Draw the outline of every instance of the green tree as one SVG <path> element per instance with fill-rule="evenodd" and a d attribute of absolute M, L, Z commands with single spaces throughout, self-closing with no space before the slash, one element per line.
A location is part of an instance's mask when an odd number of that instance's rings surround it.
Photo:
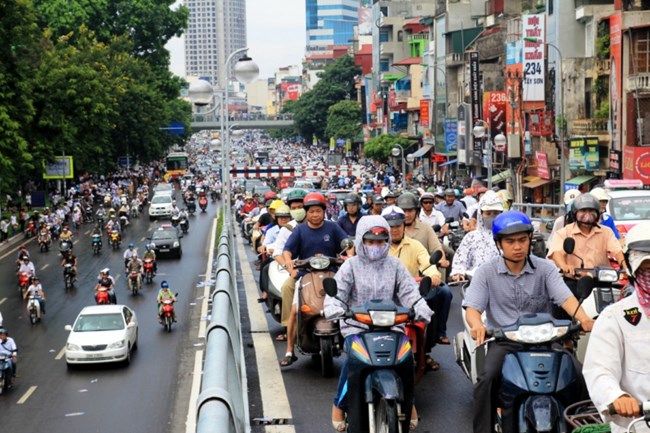
<path fill-rule="evenodd" d="M 364 152 L 367 157 L 378 161 L 385 162 L 391 157 L 391 150 L 396 146 L 400 146 L 405 150 L 413 144 L 411 141 L 405 138 L 390 134 L 384 134 L 370 139 L 364 146 Z"/>
<path fill-rule="evenodd" d="M 325 137 L 332 137 L 336 139 L 353 139 L 361 133 L 361 111 L 357 101 L 343 100 L 331 106 L 328 111 L 327 126 L 325 132 Z"/>

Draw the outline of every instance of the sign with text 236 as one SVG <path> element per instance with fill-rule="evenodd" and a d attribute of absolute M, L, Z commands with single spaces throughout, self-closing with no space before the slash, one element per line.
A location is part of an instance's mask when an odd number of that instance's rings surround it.
<path fill-rule="evenodd" d="M 535 42 L 523 39 L 523 101 L 545 101 L 545 47 L 544 43 L 545 35 L 545 14 L 523 15 L 523 38 L 534 38 Z"/>

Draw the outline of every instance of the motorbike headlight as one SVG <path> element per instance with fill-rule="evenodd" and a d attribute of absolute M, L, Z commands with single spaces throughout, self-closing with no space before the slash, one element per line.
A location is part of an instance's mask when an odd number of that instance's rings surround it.
<path fill-rule="evenodd" d="M 546 342 L 564 335 L 568 332 L 568 326 L 562 326 L 556 327 L 551 322 L 537 325 L 521 325 L 517 330 L 506 332 L 505 335 L 509 340 L 524 343 L 532 344 Z"/>
<path fill-rule="evenodd" d="M 396 311 L 370 311 L 369 314 L 373 324 L 376 326 L 387 327 L 395 325 L 396 321 Z"/>
<path fill-rule="evenodd" d="M 174 249 L 175 248 L 178 248 L 180 245 L 181 244 L 177 241 L 176 240 L 173 244 Z"/>
<path fill-rule="evenodd" d="M 108 348 L 111 349 L 117 349 L 121 348 L 125 346 L 125 340 L 123 339 L 109 345 Z"/>
<path fill-rule="evenodd" d="M 321 256 L 316 256 L 318 257 L 312 257 L 309 262 L 310 266 L 315 269 L 318 270 L 326 269 L 330 266 L 330 262 L 329 258 Z"/>
<path fill-rule="evenodd" d="M 78 345 L 71 343 L 67 343 L 66 345 L 66 349 L 72 351 L 80 351 L 81 349 L 82 348 Z"/>
<path fill-rule="evenodd" d="M 599 269 L 598 272 L 597 277 L 600 282 L 616 282 L 618 279 L 618 274 L 616 270 L 607 268 L 609 269 Z"/>

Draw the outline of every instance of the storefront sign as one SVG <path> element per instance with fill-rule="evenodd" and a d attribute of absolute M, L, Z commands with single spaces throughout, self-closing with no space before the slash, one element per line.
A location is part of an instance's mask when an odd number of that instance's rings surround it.
<path fill-rule="evenodd" d="M 610 96 L 611 118 L 611 149 L 621 149 L 622 119 L 622 47 L 622 14 L 619 12 L 609 16 L 610 38 L 610 65 L 611 65 L 609 82 L 610 86 L 609 92 Z"/>
<path fill-rule="evenodd" d="M 447 153 L 452 153 L 457 152 L 457 147 L 458 139 L 457 141 L 458 133 L 458 125 L 456 119 L 447 119 L 445 122 L 445 145 Z"/>
<path fill-rule="evenodd" d="M 477 120 L 481 119 L 480 83 L 479 60 L 479 54 L 475 51 L 469 52 L 470 80 L 471 105 L 472 113 L 472 127 L 477 124 Z"/>
<path fill-rule="evenodd" d="M 570 170 L 579 170 L 585 168 L 585 141 L 584 137 L 579 137 L 575 138 L 569 138 L 569 166 Z"/>
<path fill-rule="evenodd" d="M 637 179 L 642 181 L 646 185 L 650 185 L 650 153 L 645 147 L 631 146 L 624 146 L 623 163 L 623 174 L 625 180 Z"/>
<path fill-rule="evenodd" d="M 423 99 L 424 100 L 420 100 L 420 118 L 419 122 L 421 127 L 426 127 L 426 128 L 430 127 L 430 107 L 429 100 Z"/>
<path fill-rule="evenodd" d="M 590 171 L 599 170 L 599 142 L 597 137 L 585 137 L 585 166 L 586 170 Z"/>
<path fill-rule="evenodd" d="M 522 19 L 523 27 L 522 38 L 535 38 L 535 42 L 523 39 L 523 71 L 524 75 L 523 84 L 523 101 L 545 101 L 545 40 L 546 36 L 545 31 L 545 14 L 536 14 L 534 15 L 523 15 Z"/>
<path fill-rule="evenodd" d="M 549 180 L 551 179 L 550 174 L 548 163 L 548 158 L 546 152 L 540 151 L 536 151 L 537 169 L 537 176 L 542 179 Z"/>
<path fill-rule="evenodd" d="M 489 133 L 493 141 L 496 135 L 506 133 L 507 113 L 507 95 L 505 91 L 493 91 L 491 92 L 485 92 L 483 96 L 483 117 L 489 125 Z M 500 151 L 505 151 L 505 147 L 504 149 L 496 149 Z"/>
<path fill-rule="evenodd" d="M 610 171 L 619 174 L 621 173 L 621 156 L 622 152 L 617 150 L 610 150 L 610 154 L 609 165 Z"/>

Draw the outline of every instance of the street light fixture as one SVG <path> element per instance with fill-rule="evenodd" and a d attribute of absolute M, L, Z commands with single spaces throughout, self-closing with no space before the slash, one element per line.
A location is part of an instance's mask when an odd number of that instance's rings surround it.
<path fill-rule="evenodd" d="M 488 125 L 486 121 L 479 119 L 476 121 L 479 122 L 473 129 L 473 134 L 475 138 L 482 139 L 487 134 L 487 158 L 486 163 L 488 171 L 488 189 L 491 189 L 493 185 L 492 181 L 493 173 L 492 161 L 493 145 L 492 139 L 487 129 Z M 494 141 L 498 149 L 503 148 L 507 142 L 506 137 L 500 133 L 495 136 Z"/>
<path fill-rule="evenodd" d="M 397 145 L 391 149 L 391 153 L 395 158 L 400 157 L 401 157 L 401 161 L 402 171 L 401 175 L 402 177 L 402 189 L 406 190 L 406 181 L 405 164 L 404 151 L 402 146 Z"/>
<path fill-rule="evenodd" d="M 564 143 L 565 139 L 564 135 L 565 129 L 568 125 L 566 121 L 565 113 L 563 89 L 563 70 L 562 72 L 563 59 L 562 52 L 557 46 L 552 43 L 544 42 L 542 39 L 534 37 L 524 37 L 524 41 L 535 43 L 542 43 L 549 47 L 553 48 L 557 52 L 559 60 L 558 68 L 559 70 L 559 75 L 556 75 L 556 80 L 559 84 L 559 99 L 561 123 L 556 121 L 556 129 L 559 141 L 560 141 L 560 195 L 564 194 L 566 180 L 565 163 L 565 147 Z"/>

